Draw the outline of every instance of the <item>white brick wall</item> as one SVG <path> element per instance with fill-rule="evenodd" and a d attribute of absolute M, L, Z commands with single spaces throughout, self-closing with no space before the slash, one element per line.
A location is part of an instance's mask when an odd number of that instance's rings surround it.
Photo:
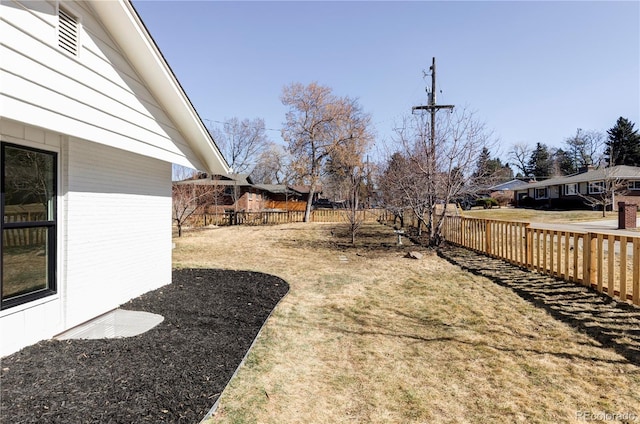
<path fill-rule="evenodd" d="M 148 87 L 149 78 L 143 79 L 132 65 L 132 61 L 114 41 L 97 15 L 95 4 L 74 1 L 64 2 L 65 7 L 80 19 L 80 43 L 78 56 L 69 55 L 57 47 L 57 1 L 0 0 L 0 55 L 2 62 L 0 73 L 0 136 L 5 141 L 59 152 L 58 253 L 58 294 L 0 312 L 0 356 L 68 329 L 149 290 L 171 282 L 171 162 L 187 165 L 201 163 L 193 149 L 201 141 L 200 127 L 172 109 L 171 116 L 160 104 L 149 89 L 156 88 L 156 96 L 164 85 L 155 83 Z"/>
<path fill-rule="evenodd" d="M 171 164 L 148 158 L 98 144 L 73 139 L 68 142 L 68 178 L 65 199 L 67 217 L 65 238 L 66 270 L 64 294 L 65 306 L 65 327 L 71 327 L 114 308 L 130 299 L 148 291 L 169 283 L 171 276 Z"/>
<path fill-rule="evenodd" d="M 57 294 L 0 312 L 0 356 L 5 356 L 37 341 L 49 338 L 76 325 L 115 308 L 132 298 L 171 282 L 171 164 L 99 144 L 71 138 L 3 119 L 0 122 L 0 140 L 17 144 L 51 150 L 59 152 L 58 244 Z"/>

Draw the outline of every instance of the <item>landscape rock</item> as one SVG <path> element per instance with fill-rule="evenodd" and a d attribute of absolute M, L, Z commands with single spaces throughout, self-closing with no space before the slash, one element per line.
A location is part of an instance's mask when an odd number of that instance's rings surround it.
<path fill-rule="evenodd" d="M 409 251 L 405 256 L 406 258 L 417 259 L 421 259 L 423 258 L 423 254 L 416 251 Z"/>

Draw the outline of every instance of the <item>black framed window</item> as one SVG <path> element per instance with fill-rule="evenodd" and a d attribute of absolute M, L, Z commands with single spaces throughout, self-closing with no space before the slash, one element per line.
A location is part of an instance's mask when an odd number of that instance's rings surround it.
<path fill-rule="evenodd" d="M 578 184 L 574 183 L 572 184 L 566 184 L 565 187 L 565 195 L 577 195 L 578 193 Z"/>
<path fill-rule="evenodd" d="M 5 309 L 57 293 L 56 292 L 56 273 L 57 181 L 57 154 L 53 152 L 30 148 L 2 142 L 0 155 L 2 200 L 1 205 L 3 220 L 1 225 L 2 239 L 2 263 L 0 269 L 1 296 L 0 309 Z"/>
<path fill-rule="evenodd" d="M 545 199 L 549 197 L 548 192 L 548 188 L 539 188 L 535 189 L 535 198 L 538 199 Z"/>
<path fill-rule="evenodd" d="M 597 181 L 593 182 L 589 182 L 589 194 L 600 194 L 605 192 L 605 185 L 604 181 Z"/>
<path fill-rule="evenodd" d="M 631 190 L 636 191 L 640 190 L 640 181 L 629 181 L 628 184 L 628 189 Z"/>

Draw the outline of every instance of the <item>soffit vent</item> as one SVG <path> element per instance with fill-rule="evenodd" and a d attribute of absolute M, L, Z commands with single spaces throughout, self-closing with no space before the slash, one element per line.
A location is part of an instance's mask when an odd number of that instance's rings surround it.
<path fill-rule="evenodd" d="M 60 8 L 59 11 L 58 39 L 60 47 L 66 51 L 74 55 L 78 55 L 78 22 L 77 18 L 67 13 L 67 12 Z"/>

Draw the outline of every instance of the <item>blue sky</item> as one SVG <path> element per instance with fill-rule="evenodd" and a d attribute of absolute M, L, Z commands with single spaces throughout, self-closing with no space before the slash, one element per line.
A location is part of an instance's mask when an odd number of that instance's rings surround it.
<path fill-rule="evenodd" d="M 517 142 L 558 147 L 579 128 L 606 132 L 621 115 L 640 125 L 640 2 L 484 2 L 439 2 L 435 1 L 389 2 L 358 1 L 354 2 L 246 2 L 134 0 L 134 5 L 206 125 L 218 126 L 227 118 L 264 118 L 272 140 L 282 142 L 278 129 L 282 126 L 286 110 L 280 101 L 282 87 L 293 82 L 309 83 L 314 81 L 332 88 L 335 94 L 358 98 L 364 110 L 372 114 L 380 144 L 390 137 L 395 123 L 415 105 L 425 104 L 429 78 L 423 78 L 423 70 L 428 70 L 433 56 L 436 60 L 438 103 L 467 107 L 491 130 L 498 143 L 492 153 L 505 159 L 512 145 Z"/>

